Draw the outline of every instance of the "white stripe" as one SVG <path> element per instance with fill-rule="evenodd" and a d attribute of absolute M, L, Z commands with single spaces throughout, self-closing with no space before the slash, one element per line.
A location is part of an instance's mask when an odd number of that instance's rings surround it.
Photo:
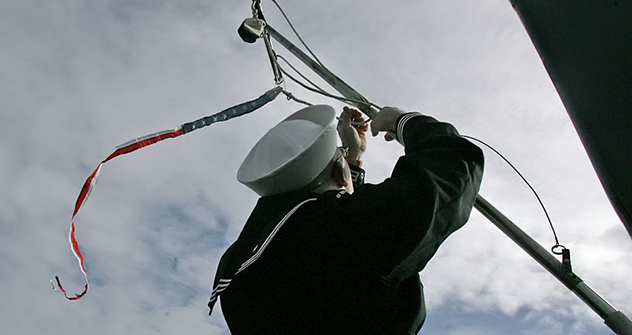
<path fill-rule="evenodd" d="M 231 279 L 220 279 L 219 283 L 218 284 L 213 290 L 213 295 L 217 292 L 223 290 L 230 285 L 231 281 Z"/>
<path fill-rule="evenodd" d="M 170 130 L 167 130 L 161 131 L 146 135 L 136 138 L 117 146 L 115 149 L 119 150 L 117 149 L 123 148 L 128 146 L 148 139 L 166 134 L 177 131 L 179 129 L 174 129 Z"/>
<path fill-rule="evenodd" d="M 302 202 L 293 208 L 277 225 L 263 243 L 259 249 L 252 257 L 242 264 L 238 271 L 234 274 L 237 274 L 241 272 L 256 261 L 261 255 L 268 245 L 285 222 L 304 204 L 310 201 L 316 200 L 316 198 L 311 198 Z"/>
<path fill-rule="evenodd" d="M 217 296 L 222 292 L 227 289 L 230 283 L 228 283 L 222 286 L 219 286 L 214 289 L 211 295 L 211 300 L 216 299 Z"/>
<path fill-rule="evenodd" d="M 400 119 L 396 127 L 397 130 L 397 134 L 396 134 L 398 142 L 405 146 L 404 140 L 403 137 L 403 132 L 405 124 L 411 119 L 416 116 L 419 116 L 423 114 L 416 112 L 405 113 Z"/>
<path fill-rule="evenodd" d="M 100 174 L 103 164 L 104 163 L 100 163 L 95 171 L 91 180 L 87 191 L 81 202 L 79 207 L 76 211 L 72 217 L 72 218 L 73 223 L 76 216 L 77 216 L 90 196 L 93 189 L 96 184 L 98 178 Z M 71 245 L 72 247 L 72 243 L 71 241 Z"/>
<path fill-rule="evenodd" d="M 257 252 L 257 253 L 241 265 L 240 269 L 235 273 L 235 275 L 239 273 L 244 270 L 258 259 L 265 249 L 270 242 L 286 221 L 304 204 L 310 201 L 316 200 L 316 198 L 312 198 L 304 201 L 299 204 L 292 209 L 275 227 L 271 233 L 266 239 Z M 210 302 L 214 303 L 218 298 L 221 292 L 222 292 L 228 288 L 232 280 L 233 279 L 228 279 L 220 278 L 217 286 L 213 290 L 210 298 Z"/>

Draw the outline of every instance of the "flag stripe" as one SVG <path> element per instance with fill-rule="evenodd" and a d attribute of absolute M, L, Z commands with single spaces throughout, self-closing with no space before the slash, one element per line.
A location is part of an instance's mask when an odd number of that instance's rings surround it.
<path fill-rule="evenodd" d="M 116 157 L 133 152 L 139 149 L 156 143 L 169 138 L 174 138 L 189 132 L 211 124 L 218 121 L 223 121 L 249 113 L 261 107 L 274 99 L 281 91 L 281 87 L 276 87 L 258 98 L 224 110 L 218 113 L 183 125 L 176 129 L 162 131 L 136 138 L 121 145 L 116 147 L 114 152 L 101 162 L 84 183 L 75 204 L 70 227 L 69 240 L 73 254 L 77 258 L 81 270 L 85 278 L 85 288 L 82 292 L 73 296 L 69 296 L 63 287 L 58 276 L 55 277 L 58 289 L 55 286 L 52 280 L 51 281 L 54 290 L 60 290 L 68 300 L 78 300 L 87 293 L 89 285 L 87 273 L 84 264 L 84 258 L 79 248 L 79 245 L 75 236 L 75 218 L 87 200 L 91 192 L 95 185 L 103 165 L 103 164 Z"/>

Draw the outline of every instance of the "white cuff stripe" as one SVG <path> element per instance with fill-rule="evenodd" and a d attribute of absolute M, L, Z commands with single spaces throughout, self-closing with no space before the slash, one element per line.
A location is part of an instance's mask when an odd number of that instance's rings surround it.
<path fill-rule="evenodd" d="M 396 127 L 397 131 L 396 130 L 397 134 L 396 134 L 398 142 L 405 146 L 404 140 L 403 137 L 403 132 L 405 124 L 411 119 L 416 116 L 421 116 L 422 114 L 418 112 L 411 112 L 403 115 L 400 119 Z"/>

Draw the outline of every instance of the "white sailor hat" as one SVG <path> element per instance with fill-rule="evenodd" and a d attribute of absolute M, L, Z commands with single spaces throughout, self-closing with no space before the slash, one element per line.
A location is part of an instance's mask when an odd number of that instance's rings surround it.
<path fill-rule="evenodd" d="M 238 181 L 247 186 L 261 196 L 267 196 L 292 191 L 299 190 L 307 185 L 323 171 L 336 153 L 337 137 L 334 121 L 336 113 L 332 106 L 322 105 L 315 105 L 300 110 L 290 116 L 268 131 L 251 150 L 238 170 L 237 177 Z"/>

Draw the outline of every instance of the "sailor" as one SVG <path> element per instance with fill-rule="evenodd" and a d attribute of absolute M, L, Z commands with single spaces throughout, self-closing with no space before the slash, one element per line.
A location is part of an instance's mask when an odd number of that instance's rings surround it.
<path fill-rule="evenodd" d="M 238 238 L 220 259 L 209 306 L 211 310 L 218 299 L 231 334 L 417 334 L 426 317 L 423 290 L 419 274 L 447 237 L 466 223 L 478 192 L 483 172 L 483 155 L 480 149 L 462 137 L 453 126 L 417 112 L 410 113 L 391 107 L 382 108 L 371 122 L 372 136 L 389 131 L 385 136 L 387 140 L 395 139 L 405 146 L 405 153 L 397 162 L 390 178 L 378 184 L 364 184 L 360 158 L 366 149 L 365 133 L 367 129 L 359 112 L 345 107 L 335 126 L 336 113 L 331 106 L 318 105 L 305 108 L 293 114 L 268 131 L 247 155 L 237 174 L 238 180 L 257 193 L 260 198 Z M 343 148 L 336 146 L 339 133 Z"/>

